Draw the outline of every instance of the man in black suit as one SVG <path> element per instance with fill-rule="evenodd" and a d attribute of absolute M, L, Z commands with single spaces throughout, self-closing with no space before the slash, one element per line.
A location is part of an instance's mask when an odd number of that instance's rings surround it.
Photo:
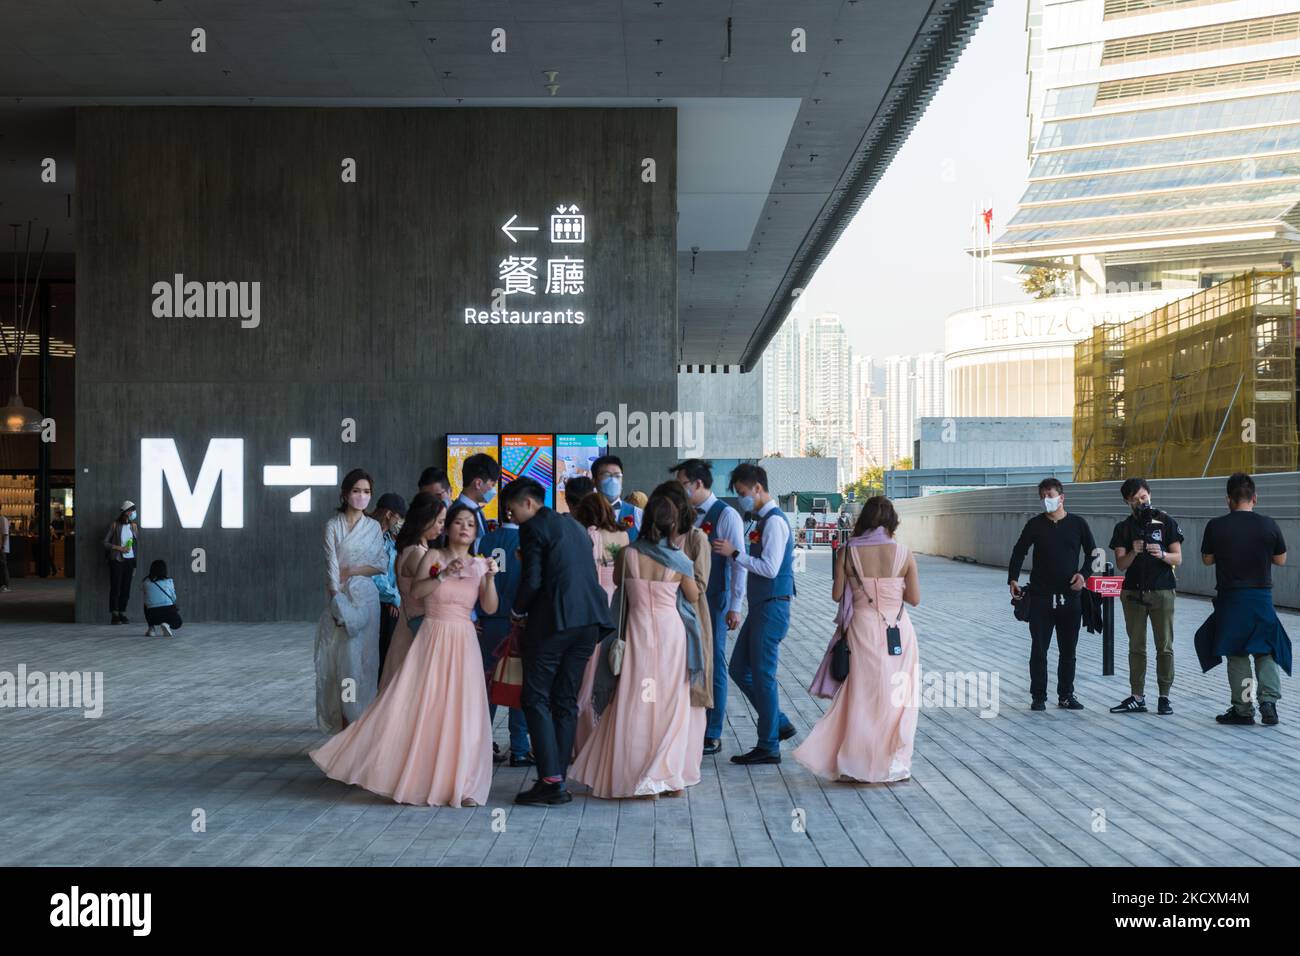
<path fill-rule="evenodd" d="M 538 481 L 522 476 L 509 484 L 504 491 L 502 505 L 520 529 L 521 578 L 511 615 L 512 621 L 527 621 L 521 649 L 524 671 L 521 705 L 526 717 L 540 777 L 532 788 L 517 795 L 516 804 L 563 804 L 573 799 L 563 785 L 572 750 L 577 718 L 577 695 L 583 673 L 598 641 L 611 630 L 608 601 L 598 579 L 586 529 L 544 505 L 545 491 Z"/>

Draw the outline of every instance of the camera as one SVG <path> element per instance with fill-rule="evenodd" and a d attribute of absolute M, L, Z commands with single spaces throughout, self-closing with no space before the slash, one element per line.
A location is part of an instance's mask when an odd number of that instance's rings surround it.
<path fill-rule="evenodd" d="M 1137 530 L 1137 537 L 1144 547 L 1149 543 L 1159 544 L 1163 552 L 1164 548 L 1164 523 L 1156 516 L 1158 512 L 1149 505 L 1143 505 L 1134 510 L 1133 520 Z"/>

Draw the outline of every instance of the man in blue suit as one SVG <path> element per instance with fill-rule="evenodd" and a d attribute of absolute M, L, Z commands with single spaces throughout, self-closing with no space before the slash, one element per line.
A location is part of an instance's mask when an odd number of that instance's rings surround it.
<path fill-rule="evenodd" d="M 715 551 L 711 557 L 711 565 L 706 594 L 712 622 L 714 660 L 712 676 L 713 707 L 708 708 L 703 753 L 707 755 L 719 753 L 728 691 L 727 654 L 727 634 L 741 625 L 741 607 L 745 596 L 747 572 L 732 559 Z M 737 551 L 744 551 L 744 532 L 742 518 L 736 510 L 718 498 L 711 490 L 713 479 L 710 462 L 690 458 L 668 469 L 683 486 L 695 511 L 695 524 L 704 531 L 710 542 L 725 541 Z"/>
<path fill-rule="evenodd" d="M 636 539 L 642 522 L 642 509 L 622 500 L 623 482 L 623 466 L 620 458 L 611 454 L 596 458 L 591 467 L 597 489 L 604 495 L 611 506 L 619 526 L 628 532 L 630 541 Z"/>
<path fill-rule="evenodd" d="M 777 676 L 780 643 L 788 632 L 791 598 L 796 594 L 793 575 L 794 542 L 789 523 L 768 490 L 767 471 L 756 464 L 742 463 L 731 472 L 729 485 L 738 495 L 742 510 L 757 516 L 746 549 L 737 548 L 733 542 L 723 539 L 712 541 L 713 554 L 734 560 L 736 565 L 746 571 L 748 614 L 739 633 L 730 663 L 730 674 L 757 712 L 757 746 L 747 753 L 730 758 L 737 764 L 780 764 L 779 743 L 796 735 L 796 729 L 780 709 Z"/>
<path fill-rule="evenodd" d="M 479 638 L 485 671 L 490 675 L 498 660 L 497 651 L 510 631 L 510 611 L 517 593 L 521 576 L 521 563 L 518 553 L 520 536 L 519 526 L 507 517 L 505 522 L 488 521 L 486 532 L 480 542 L 479 554 L 494 559 L 501 570 L 495 579 L 498 596 L 497 610 L 491 615 L 476 607 L 479 626 Z M 513 767 L 531 766 L 535 763 L 530 749 L 527 721 L 522 709 L 510 708 L 508 720 L 510 742 L 509 765 Z M 497 705 L 489 705 L 490 720 L 495 717 Z"/>

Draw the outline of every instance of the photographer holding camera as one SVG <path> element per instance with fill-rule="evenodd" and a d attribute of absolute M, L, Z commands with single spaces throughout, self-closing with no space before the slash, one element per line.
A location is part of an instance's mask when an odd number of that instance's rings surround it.
<path fill-rule="evenodd" d="M 1174 713 L 1168 697 L 1174 677 L 1173 628 L 1176 581 L 1174 569 L 1182 562 L 1181 543 L 1184 538 L 1175 520 L 1166 513 L 1152 507 L 1149 486 L 1143 478 L 1128 478 L 1119 491 L 1132 513 L 1116 525 L 1109 544 L 1115 555 L 1117 568 L 1125 571 L 1121 601 L 1129 643 L 1130 696 L 1110 709 L 1110 713 L 1140 713 L 1148 711 L 1144 695 L 1147 665 L 1146 646 L 1147 621 L 1150 620 L 1156 648 L 1156 670 L 1159 696 L 1157 710 L 1162 716 Z"/>

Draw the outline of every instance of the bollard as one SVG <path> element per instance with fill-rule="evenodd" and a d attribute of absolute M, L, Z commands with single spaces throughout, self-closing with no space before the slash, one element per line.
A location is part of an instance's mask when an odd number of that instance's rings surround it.
<path fill-rule="evenodd" d="M 1114 676 L 1114 649 L 1115 599 L 1121 592 L 1124 579 L 1122 575 L 1114 575 L 1114 566 L 1108 562 L 1105 566 L 1105 575 L 1087 577 L 1086 588 L 1101 597 L 1102 633 L 1102 676 Z"/>

